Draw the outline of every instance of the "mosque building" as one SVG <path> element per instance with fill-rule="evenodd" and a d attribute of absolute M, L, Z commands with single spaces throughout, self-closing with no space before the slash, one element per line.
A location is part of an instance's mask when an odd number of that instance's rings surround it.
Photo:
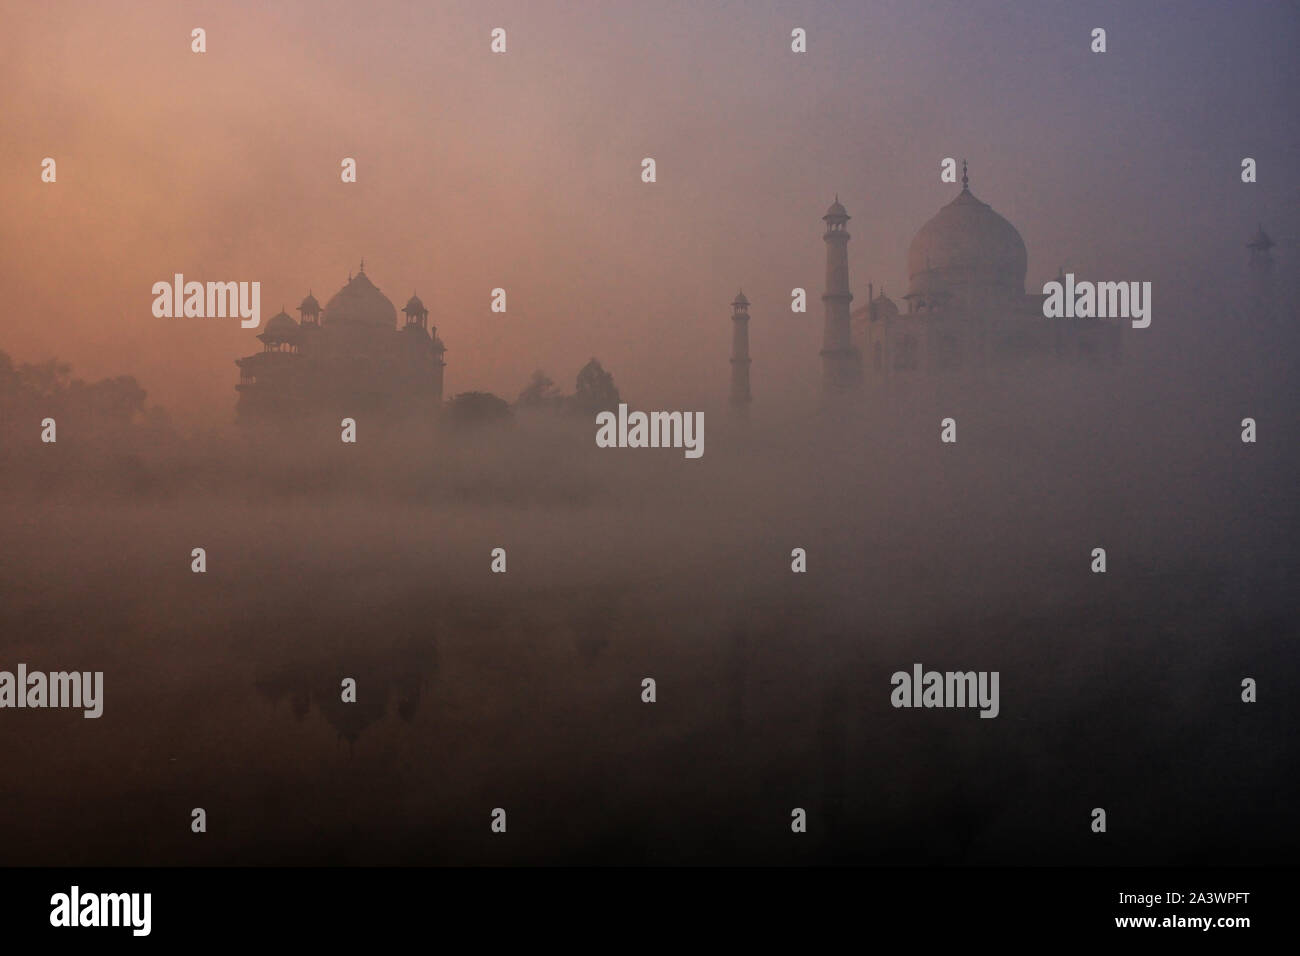
<path fill-rule="evenodd" d="M 297 321 L 283 309 L 266 322 L 257 337 L 264 344 L 261 351 L 235 361 L 240 370 L 236 418 L 243 425 L 269 421 L 294 422 L 320 414 L 336 418 L 375 412 L 394 419 L 409 415 L 432 414 L 442 403 L 445 347 L 429 321 L 429 311 L 414 293 L 403 308 L 400 324 L 393 304 L 366 275 L 363 261 L 359 272 L 322 307 L 310 292 L 298 307 Z"/>
<path fill-rule="evenodd" d="M 922 226 L 910 244 L 907 260 L 909 287 L 900 305 L 869 284 L 867 303 L 850 313 L 851 294 L 847 269 L 848 213 L 837 197 L 826 215 L 827 267 L 823 348 L 823 379 L 828 394 L 846 390 L 862 379 L 883 380 L 919 373 L 950 373 L 1030 360 L 1107 363 L 1119 360 L 1122 322 L 1108 319 L 1047 319 L 1043 313 L 1043 295 L 1024 291 L 1028 257 L 1022 237 L 1014 226 L 971 192 L 964 161 L 961 193 Z"/>

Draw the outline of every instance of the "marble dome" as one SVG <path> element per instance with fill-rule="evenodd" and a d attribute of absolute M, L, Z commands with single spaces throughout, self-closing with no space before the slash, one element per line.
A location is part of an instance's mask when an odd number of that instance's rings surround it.
<path fill-rule="evenodd" d="M 1027 268 L 1027 251 L 1022 238 L 1016 228 L 987 204 L 975 198 L 966 185 L 961 193 L 921 227 L 911 244 L 908 254 L 909 295 L 924 298 L 951 296 L 970 292 L 1022 296 Z"/>

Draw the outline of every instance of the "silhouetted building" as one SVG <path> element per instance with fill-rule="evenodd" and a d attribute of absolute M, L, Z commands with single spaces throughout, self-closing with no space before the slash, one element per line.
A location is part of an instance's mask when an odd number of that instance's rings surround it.
<path fill-rule="evenodd" d="M 869 285 L 868 303 L 853 313 L 853 323 L 865 345 L 871 377 L 878 380 L 913 372 L 947 372 L 1041 359 L 1110 362 L 1120 357 L 1122 319 L 1045 319 L 1042 293 L 1025 293 L 1028 253 L 1020 234 L 1012 224 L 971 193 L 965 161 L 960 194 L 923 225 L 910 244 L 907 263 L 910 290 L 903 297 L 904 309 Z M 847 269 L 834 254 L 828 261 L 827 338 L 832 334 L 831 305 L 848 301 Z M 847 219 L 837 201 L 825 218 L 829 222 Z M 847 233 L 827 231 L 828 245 L 833 234 L 847 239 Z"/>
<path fill-rule="evenodd" d="M 235 361 L 241 372 L 237 413 L 240 424 L 296 421 L 318 415 L 335 419 L 376 412 L 390 419 L 432 414 L 441 406 L 445 347 L 428 321 L 429 312 L 414 294 L 402 310 L 404 318 L 399 328 L 395 306 L 366 276 L 363 262 L 360 270 L 322 309 L 311 292 L 299 305 L 300 321 L 281 311 L 266 322 L 257 337 L 264 343 L 262 351 Z"/>

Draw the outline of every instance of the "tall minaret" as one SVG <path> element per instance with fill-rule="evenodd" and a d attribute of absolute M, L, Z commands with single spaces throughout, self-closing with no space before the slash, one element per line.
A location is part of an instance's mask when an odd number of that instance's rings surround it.
<path fill-rule="evenodd" d="M 1253 267 L 1264 269 L 1271 269 L 1272 263 L 1270 251 L 1274 244 L 1270 237 L 1265 233 L 1260 224 L 1254 237 L 1247 243 L 1247 247 L 1250 251 L 1250 262 Z"/>
<path fill-rule="evenodd" d="M 739 416 L 746 416 L 751 399 L 749 369 L 751 362 L 749 355 L 748 325 L 749 317 L 747 310 L 749 303 L 741 290 L 733 302 L 733 342 L 731 362 L 731 378 L 730 401 L 733 411 Z"/>
<path fill-rule="evenodd" d="M 1249 250 L 1249 260 L 1248 265 L 1251 278 L 1249 293 L 1254 300 L 1249 305 L 1261 320 L 1272 313 L 1273 260 L 1271 253 L 1274 243 L 1264 230 L 1261 223 L 1256 234 L 1246 245 Z"/>
<path fill-rule="evenodd" d="M 827 245 L 826 291 L 822 297 L 825 307 L 824 337 L 822 350 L 824 391 L 828 394 L 837 394 L 851 388 L 859 382 L 861 377 L 860 354 L 852 347 L 850 327 L 850 304 L 853 298 L 849 285 L 847 254 L 847 244 L 850 237 L 845 228 L 850 217 L 837 198 L 823 218 L 827 224 L 824 239 Z"/>

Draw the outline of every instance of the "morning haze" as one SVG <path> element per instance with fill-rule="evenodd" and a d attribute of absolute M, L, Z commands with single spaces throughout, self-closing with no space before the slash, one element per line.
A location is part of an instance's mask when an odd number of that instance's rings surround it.
<path fill-rule="evenodd" d="M 1020 228 L 1030 250 L 1029 288 L 1038 288 L 1064 263 L 1080 274 L 1152 277 L 1234 258 L 1258 219 L 1297 208 L 1295 125 L 1277 120 L 1296 87 L 1295 10 L 1262 5 L 1253 17 L 1215 5 L 1032 5 L 1012 16 L 995 4 L 668 5 L 598 4 L 577 10 L 546 4 L 361 7 L 343 3 L 224 9 L 141 3 L 123 11 L 86 3 L 58 16 L 29 9 L 12 13 L 3 110 L 21 135 L 1 146 L 8 211 L 0 241 L 10 285 L 10 353 L 30 361 L 58 356 L 91 377 L 130 372 L 177 418 L 226 425 L 233 419 L 232 360 L 249 350 L 249 336 L 230 323 L 154 320 L 149 287 L 177 270 L 201 279 L 260 279 L 268 312 L 338 288 L 363 256 L 381 288 L 398 303 L 418 290 L 449 346 L 449 390 L 484 389 L 512 397 L 537 366 L 566 379 L 592 354 L 618 373 L 628 392 L 650 402 L 704 400 L 726 358 L 727 303 L 740 285 L 754 302 L 752 336 L 760 395 L 796 394 L 816 365 L 817 303 L 806 317 L 789 313 L 791 288 L 820 288 L 819 214 L 837 191 L 854 215 L 850 265 L 857 285 L 905 291 L 904 257 L 911 235 L 952 193 L 937 176 L 942 157 L 970 158 L 977 193 Z M 1236 172 L 1242 155 L 1260 159 L 1260 182 L 1244 188 Z M 488 30 L 499 24 L 510 32 L 506 56 L 488 54 Z M 1110 52 L 1090 54 L 1086 37 L 1095 24 L 1109 29 Z M 38 181 L 39 159 L 48 154 L 60 163 L 56 189 Z M 507 315 L 487 311 L 493 287 L 510 291 Z M 789 53 L 792 27 L 809 31 L 809 53 Z M 358 159 L 358 183 L 340 183 L 342 157 Z M 208 53 L 190 53 L 189 30 L 207 29 Z M 658 183 L 640 183 L 642 157 L 658 160 Z M 1287 248 L 1292 223 L 1271 221 L 1270 234 Z"/>
<path fill-rule="evenodd" d="M 20 763 L 0 832 L 12 863 L 955 862 L 1279 862 L 1298 847 L 1286 770 L 1294 764 L 1295 597 L 1296 331 L 1297 12 L 1274 4 L 991 4 L 619 4 L 581 4 L 80 5 L 12 10 L 0 55 L 0 106 L 14 133 L 0 141 L 7 320 L 0 341 L 0 527 L 12 553 L 0 583 L 4 668 L 104 673 L 101 718 L 34 709 L 0 712 L 0 749 Z M 365 390 L 325 381 L 316 419 L 269 429 L 236 426 L 237 395 L 269 394 L 239 360 L 296 362 L 299 334 L 352 342 L 426 332 L 382 326 L 416 292 L 446 349 L 442 397 L 372 414 Z M 994 361 L 977 334 L 950 375 L 940 352 L 913 363 L 907 325 L 966 334 L 933 277 L 998 285 L 1031 335 Z M 1089 328 L 1024 312 L 1060 270 L 1090 281 L 1151 283 L 1149 328 L 1120 323 L 1089 349 Z M 260 282 L 262 328 L 242 330 L 238 318 L 155 318 L 151 288 L 179 273 L 197 282 Z M 998 716 L 890 706 L 890 674 L 925 670 L 998 675 Z M 704 452 L 598 443 L 596 415 L 620 407 L 703 416 Z M 314 332 L 281 320 L 275 343 L 256 337 L 283 305 L 294 320 L 308 292 L 327 308 Z M 729 409 L 735 341 L 750 353 L 748 412 Z M 1123 841 L 1090 840 L 1086 813 L 1101 802 L 1125 828 Z M 968 160 L 968 186 L 939 180 L 943 159 Z M 808 840 L 790 844 L 790 808 L 808 809 Z M 489 836 L 489 811 L 510 810 L 510 841 Z M 852 348 L 818 354 L 851 319 Z M 827 268 L 845 225 L 847 270 Z M 191 808 L 208 808 L 209 832 L 188 830 Z M 1246 676 L 1260 679 L 1258 705 L 1238 696 Z M 492 28 L 508 30 L 508 53 L 489 52 Z M 1089 51 L 1092 28 L 1107 29 L 1107 53 Z M 190 52 L 192 28 L 206 29 L 207 53 Z M 793 28 L 807 30 L 808 53 L 790 51 Z M 1242 158 L 1258 161 L 1258 182 L 1242 183 Z"/>

